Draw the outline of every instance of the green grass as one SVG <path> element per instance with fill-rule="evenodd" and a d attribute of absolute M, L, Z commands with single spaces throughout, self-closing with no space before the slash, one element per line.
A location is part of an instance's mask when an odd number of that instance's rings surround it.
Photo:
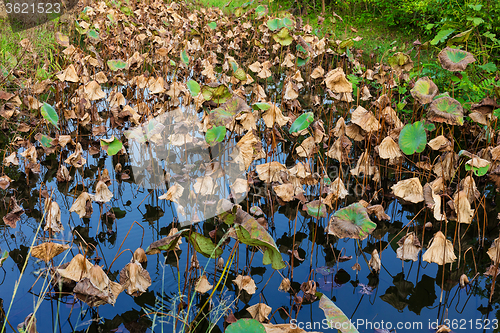
<path fill-rule="evenodd" d="M 377 18 L 374 14 L 359 8 L 355 16 L 343 15 L 340 14 L 343 20 L 336 18 L 332 15 L 332 9 L 327 7 L 324 21 L 321 26 L 318 23 L 318 15 L 321 15 L 321 6 L 319 1 L 316 2 L 317 8 L 308 7 L 306 15 L 298 15 L 298 11 L 294 12 L 297 5 L 291 1 L 268 2 L 264 0 L 260 4 L 266 5 L 270 4 L 270 13 L 275 13 L 278 17 L 279 13 L 288 12 L 293 12 L 293 15 L 302 17 L 304 24 L 308 23 L 313 27 L 313 31 L 317 29 L 319 37 L 327 33 L 334 34 L 336 39 L 343 40 L 350 38 L 360 37 L 363 39 L 354 43 L 354 47 L 363 51 L 365 63 L 378 62 L 386 50 L 405 44 L 410 45 L 417 37 L 421 38 L 413 32 L 409 30 L 402 30 L 391 27 L 381 18 Z M 232 13 L 238 7 L 250 1 L 248 0 L 199 0 L 197 4 L 209 7 L 217 7 L 226 13 Z M 246 9 L 258 6 L 259 2 L 255 1 Z M 372 52 L 375 56 L 372 61 L 366 61 Z M 329 18 L 333 18 L 333 22 Z"/>
<path fill-rule="evenodd" d="M 0 18 L 0 31 L 3 31 L 0 35 L 0 82 L 4 81 L 4 77 L 14 68 L 18 71 L 27 73 L 26 77 L 33 77 L 33 79 L 44 79 L 48 77 L 48 73 L 54 72 L 55 68 L 51 58 L 55 51 L 54 23 L 50 23 L 19 32 L 13 32 L 7 18 Z M 27 39 L 31 42 L 33 52 L 24 52 L 23 48 L 20 43 L 23 39 Z M 3 85 L 7 84 L 7 79 Z M 13 79 L 12 75 L 9 79 Z"/>

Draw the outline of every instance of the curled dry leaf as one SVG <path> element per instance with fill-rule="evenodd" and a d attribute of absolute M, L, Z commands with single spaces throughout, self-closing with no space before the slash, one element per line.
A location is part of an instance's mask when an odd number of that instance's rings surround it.
<path fill-rule="evenodd" d="M 102 90 L 100 84 L 95 81 L 91 81 L 84 86 L 84 91 L 87 97 L 90 101 L 98 100 L 106 97 L 106 93 Z"/>
<path fill-rule="evenodd" d="M 90 270 L 93 266 L 91 262 L 82 255 L 80 254 L 76 254 L 65 268 L 58 268 L 56 271 L 60 276 L 66 279 L 77 282 L 86 277 L 87 277 Z"/>
<path fill-rule="evenodd" d="M 381 266 L 381 260 L 377 250 L 375 249 L 374 249 L 371 254 L 371 258 L 369 262 L 369 266 L 371 267 L 372 271 L 378 274 L 380 272 Z"/>
<path fill-rule="evenodd" d="M 396 184 L 391 187 L 395 196 L 407 202 L 418 203 L 424 201 L 423 192 L 423 188 L 421 184 L 419 179 L 416 177 L 400 181 Z"/>
<path fill-rule="evenodd" d="M 0 177 L 0 188 L 4 190 L 5 190 L 9 187 L 12 180 L 11 178 L 6 175 L 4 175 Z"/>
<path fill-rule="evenodd" d="M 500 238 L 496 238 L 490 247 L 487 252 L 488 255 L 495 265 L 498 262 L 500 253 Z"/>
<path fill-rule="evenodd" d="M 340 162 L 345 164 L 349 163 L 349 157 L 352 145 L 351 141 L 346 135 L 341 135 L 333 144 L 326 154 L 327 156 Z"/>
<path fill-rule="evenodd" d="M 61 81 L 72 82 L 76 83 L 80 80 L 75 68 L 73 64 L 70 64 L 65 70 L 55 75 Z"/>
<path fill-rule="evenodd" d="M 382 205 L 378 204 L 380 205 L 374 205 L 366 207 L 368 213 L 371 214 L 375 214 L 378 220 L 383 221 L 381 220 L 385 220 L 389 221 L 390 220 L 390 216 L 386 214 L 384 209 Z"/>
<path fill-rule="evenodd" d="M 9 155 L 9 156 L 4 158 L 3 164 L 8 167 L 8 166 L 13 165 L 19 165 L 19 161 L 17 157 L 16 152 L 14 152 Z"/>
<path fill-rule="evenodd" d="M 45 217 L 46 223 L 44 229 L 44 231 L 50 230 L 54 233 L 56 233 L 60 232 L 64 230 L 64 228 L 61 222 L 61 213 L 59 205 L 54 201 L 48 199 L 46 205 L 45 210 L 46 208 L 46 213 Z"/>
<path fill-rule="evenodd" d="M 107 304 L 115 305 L 116 299 L 123 289 L 120 284 L 110 280 L 100 266 L 94 265 L 90 270 L 88 276 L 79 281 L 73 290 L 76 297 L 92 307 Z"/>
<path fill-rule="evenodd" d="M 145 252 L 143 248 L 139 247 L 134 252 L 133 256 L 133 260 L 138 262 L 142 264 L 142 265 L 144 268 L 147 263 L 147 257 Z"/>
<path fill-rule="evenodd" d="M 418 261 L 418 254 L 421 249 L 420 243 L 414 232 L 410 232 L 398 241 L 399 248 L 396 251 L 398 259 L 404 260 L 402 261 L 407 260 Z"/>
<path fill-rule="evenodd" d="M 287 292 L 289 291 L 291 287 L 291 283 L 290 279 L 286 278 L 283 278 L 282 283 L 281 281 L 279 288 L 278 286 L 278 290 L 282 291 Z"/>
<path fill-rule="evenodd" d="M 324 82 L 329 90 L 335 93 L 352 93 L 353 90 L 352 85 L 347 79 L 345 74 L 342 68 L 340 67 L 335 69 L 328 72 L 325 77 Z"/>
<path fill-rule="evenodd" d="M 317 146 L 314 137 L 308 137 L 298 146 L 296 147 L 296 151 L 299 156 L 302 157 L 306 158 L 311 157 L 317 152 Z"/>
<path fill-rule="evenodd" d="M 142 266 L 138 261 L 133 260 L 129 263 L 120 271 L 120 283 L 124 290 L 125 289 L 128 294 L 135 297 L 142 295 L 152 283 L 149 273 Z"/>
<path fill-rule="evenodd" d="M 252 295 L 255 294 L 257 288 L 255 283 L 251 276 L 248 276 L 238 275 L 235 280 L 231 281 L 236 285 L 237 285 L 240 290 L 245 290 L 248 294 Z"/>
<path fill-rule="evenodd" d="M 398 144 L 389 136 L 386 136 L 382 141 L 378 147 L 377 146 L 379 155 L 382 159 L 389 159 L 391 164 L 395 162 L 395 160 L 403 156 Z"/>
<path fill-rule="evenodd" d="M 437 150 L 446 149 L 447 147 L 451 147 L 451 142 L 443 135 L 441 135 L 431 140 L 427 143 L 432 150 Z"/>
<path fill-rule="evenodd" d="M 66 250 L 69 249 L 69 245 L 55 243 L 51 242 L 46 242 L 39 245 L 32 247 L 31 255 L 36 258 L 49 262 L 52 258 L 60 254 Z"/>
<path fill-rule="evenodd" d="M 268 315 L 271 313 L 272 309 L 271 307 L 264 303 L 258 303 L 246 309 L 251 315 L 252 317 L 262 323 L 263 322 L 269 320 Z"/>
<path fill-rule="evenodd" d="M 195 286 L 195 290 L 200 293 L 203 294 L 212 289 L 214 287 L 208 281 L 206 275 L 202 275 L 197 281 Z"/>
<path fill-rule="evenodd" d="M 256 169 L 259 179 L 267 183 L 274 182 L 282 182 L 282 178 L 281 173 L 287 171 L 286 167 L 282 164 L 273 160 L 272 162 L 261 164 L 256 166 Z"/>
<path fill-rule="evenodd" d="M 168 189 L 167 193 L 164 194 L 158 197 L 158 199 L 163 199 L 178 203 L 178 200 L 182 195 L 184 191 L 184 186 L 183 188 L 180 184 L 176 183 Z"/>
<path fill-rule="evenodd" d="M 113 194 L 109 189 L 107 185 L 102 181 L 99 181 L 96 186 L 95 190 L 94 201 L 99 202 L 109 202 L 113 196 Z"/>
<path fill-rule="evenodd" d="M 423 254 L 422 259 L 430 263 L 436 263 L 439 265 L 443 265 L 449 263 L 453 263 L 456 259 L 451 241 L 447 240 L 443 233 L 441 231 L 437 231 L 430 243 L 430 245 L 426 252 Z"/>
<path fill-rule="evenodd" d="M 372 112 L 367 110 L 361 106 L 358 106 L 351 116 L 351 122 L 361 127 L 365 132 L 371 132 L 380 130 L 381 126 L 379 122 Z"/>
<path fill-rule="evenodd" d="M 294 186 L 290 183 L 285 183 L 287 184 L 277 185 L 273 186 L 273 189 L 278 197 L 282 200 L 286 202 L 291 202 L 294 198 Z"/>
<path fill-rule="evenodd" d="M 75 152 L 68 157 L 65 161 L 65 163 L 72 165 L 74 167 L 79 168 L 86 164 L 86 160 L 87 159 L 83 158 L 83 150 L 81 144 L 78 142 L 75 149 Z"/>
<path fill-rule="evenodd" d="M 82 192 L 75 201 L 72 205 L 69 211 L 74 212 L 78 214 L 80 218 L 87 217 L 85 218 L 90 218 L 93 210 L 92 207 L 92 201 L 94 198 L 94 196 L 86 192 Z"/>
<path fill-rule="evenodd" d="M 267 127 L 270 128 L 274 127 L 275 122 L 276 123 L 281 127 L 287 124 L 290 119 L 289 117 L 285 117 L 282 112 L 280 108 L 273 103 L 270 103 L 271 107 L 262 114 L 262 118 L 264 121 Z"/>
<path fill-rule="evenodd" d="M 16 228 L 17 223 L 20 219 L 20 216 L 25 213 L 24 212 L 23 208 L 18 205 L 16 200 L 15 197 L 11 197 L 9 203 L 11 210 L 10 212 L 6 214 L 3 218 L 4 223 L 12 228 Z"/>
<path fill-rule="evenodd" d="M 469 201 L 467 193 L 464 191 L 460 191 L 454 195 L 454 203 L 455 209 L 457 216 L 457 221 L 460 223 L 470 224 L 474 216 L 474 209 L 472 209 Z"/>
<path fill-rule="evenodd" d="M 58 169 L 56 176 L 58 182 L 70 182 L 72 179 L 72 177 L 71 177 L 68 169 L 64 165 L 60 165 L 62 166 Z"/>

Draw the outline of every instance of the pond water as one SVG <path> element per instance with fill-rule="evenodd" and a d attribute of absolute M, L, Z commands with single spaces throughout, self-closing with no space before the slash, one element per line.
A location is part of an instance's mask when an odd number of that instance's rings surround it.
<path fill-rule="evenodd" d="M 438 265 L 419 261 L 402 263 L 396 256 L 398 234 L 420 210 L 413 205 L 402 206 L 395 199 L 387 198 L 386 211 L 391 217 L 390 222 L 379 222 L 375 233 L 358 245 L 355 240 L 327 241 L 324 230 L 328 218 L 317 220 L 301 212 L 295 202 L 279 207 L 273 215 L 268 217 L 269 230 L 285 260 L 289 262 L 294 233 L 300 260 L 294 260 L 293 279 L 288 267 L 280 272 L 292 279 L 292 288 L 299 290 L 301 283 L 311 279 L 317 282 L 317 290 L 331 298 L 357 326 L 360 332 L 384 332 L 394 329 L 398 332 L 435 331 L 437 324 L 448 323 L 454 332 L 467 331 L 497 332 L 498 303 L 488 307 L 491 279 L 480 274 L 463 290 L 457 282 L 463 272 L 472 280 L 475 269 L 471 255 L 465 267 L 453 267 L 451 275 L 447 264 L 444 280 Z M 97 177 L 98 168 L 106 168 L 110 171 L 113 200 L 101 207 L 95 202 L 92 218 L 81 221 L 76 214 L 68 212 L 79 190 L 75 181 L 69 184 L 57 183 L 54 177 L 55 160 L 46 160 L 43 164 L 47 169 L 38 176 L 31 174 L 26 178 L 25 172 L 15 172 L 16 179 L 10 186 L 17 189 L 17 199 L 27 211 L 15 229 L 3 226 L 1 249 L 9 251 L 10 257 L 3 263 L 1 296 L 4 312 L 8 310 L 28 249 L 34 238 L 43 239 L 43 230 L 37 230 L 41 215 L 38 199 L 42 182 L 61 207 L 61 219 L 65 230 L 55 238 L 74 243 L 70 252 L 54 258 L 54 265 L 69 261 L 78 251 L 77 244 L 89 243 L 95 245 L 87 248 L 87 258 L 100 258 L 98 263 L 108 268 L 117 253 L 124 249 L 146 248 L 152 242 L 166 235 L 176 218 L 175 207 L 168 201 L 157 199 L 159 192 L 151 193 L 130 181 L 115 181 L 114 167 L 119 161 L 127 166 L 125 156 L 110 157 L 103 153 L 96 155 L 86 154 L 87 162 L 82 171 L 72 173 L 79 183 L 92 184 Z M 24 273 L 15 293 L 6 329 L 19 323 L 36 308 L 39 331 L 82 332 L 113 331 L 120 332 L 136 332 L 172 330 L 174 318 L 146 314 L 154 309 L 162 313 L 175 314 L 185 282 L 186 260 L 192 253 L 185 241 L 180 247 L 178 272 L 175 256 L 149 255 L 147 267 L 153 285 L 142 296 L 134 297 L 121 293 L 115 306 L 105 305 L 93 310 L 70 295 L 60 297 L 47 287 L 48 283 L 45 263 L 32 257 L 28 259 Z M 316 302 L 297 308 L 291 294 L 277 290 L 283 278 L 269 266 L 262 265 L 262 253 L 254 252 L 241 243 L 237 257 L 237 265 L 232 265 L 222 296 L 216 291 L 209 318 L 222 329 L 221 309 L 229 307 L 236 316 L 248 317 L 245 307 L 263 301 L 273 309 L 272 323 L 288 323 L 288 314 L 295 319 L 298 327 L 311 331 L 333 331 L 326 328 L 323 314 Z M 251 296 L 246 293 L 236 302 L 237 291 L 230 281 L 243 271 L 250 273 L 257 286 L 257 293 Z M 375 247 L 381 252 L 382 268 L 378 277 L 371 275 L 365 260 Z M 243 205 L 258 202 L 265 212 L 272 208 L 269 199 L 259 197 L 262 191 L 254 188 Z M 113 262 L 110 276 L 115 276 L 131 260 L 131 252 L 126 251 Z M 217 260 L 211 259 L 205 271 L 209 281 L 214 285 L 221 272 L 216 266 Z M 426 242 L 433 235 L 431 230 L 424 231 L 425 213 L 421 212 L 415 220 L 417 232 L 425 232 Z M 490 260 L 479 251 L 474 251 L 478 271 L 485 270 Z M 206 222 L 194 226 L 208 237 L 214 223 Z M 462 242 L 462 246 L 481 241 L 472 230 Z M 491 225 L 484 245 L 487 250 L 498 229 Z M 103 221 L 112 206 L 117 220 Z M 226 260 L 235 241 L 231 240 L 222 257 Z M 200 267 L 204 267 L 209 260 L 198 253 Z M 196 295 L 195 304 L 200 307 L 207 299 Z M 340 263 L 334 259 L 339 255 L 353 257 Z M 359 273 L 351 268 L 357 262 L 362 266 Z M 355 199 L 353 187 L 347 203 Z M 312 236 L 316 231 L 318 235 L 313 245 Z M 495 290 L 494 300 L 499 296 Z"/>

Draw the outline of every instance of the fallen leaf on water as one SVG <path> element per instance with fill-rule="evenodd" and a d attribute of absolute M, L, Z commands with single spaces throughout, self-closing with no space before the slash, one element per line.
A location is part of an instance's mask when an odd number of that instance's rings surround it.
<path fill-rule="evenodd" d="M 334 328 L 339 327 L 342 333 L 359 333 L 355 327 L 342 311 L 342 310 L 335 305 L 327 296 L 323 295 L 322 296 L 319 303 L 319 308 L 323 310 L 329 327 Z"/>

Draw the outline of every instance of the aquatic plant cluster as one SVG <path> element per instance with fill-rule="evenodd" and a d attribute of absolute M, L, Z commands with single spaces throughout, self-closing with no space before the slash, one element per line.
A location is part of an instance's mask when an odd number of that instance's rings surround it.
<path fill-rule="evenodd" d="M 437 73 L 423 75 L 421 42 L 387 51 L 378 63 L 363 64 L 362 50 L 353 48 L 355 39 L 339 40 L 284 12 L 269 13 L 268 6 L 245 4 L 229 16 L 214 8 L 194 8 L 182 3 L 101 1 L 84 8 L 70 34 L 55 33 L 61 51 L 56 60 L 63 70 L 43 81 L 8 73 L 6 91 L 0 91 L 0 113 L 3 123 L 3 163 L 0 183 L 5 205 L 2 215 L 6 235 L 0 246 L 7 249 L 1 263 L 11 257 L 20 272 L 9 307 L 4 311 L 3 327 L 10 325 L 9 314 L 28 266 L 37 265 L 36 280 L 26 293 L 38 290 L 34 308 L 18 329 L 36 333 L 37 311 L 56 299 L 58 319 L 61 303 L 71 308 L 68 322 L 76 306 L 82 318 L 91 317 L 88 327 L 107 327 L 96 309 L 118 304 L 123 290 L 142 308 L 130 315 L 134 320 L 119 319 L 128 331 L 154 331 L 156 326 L 173 326 L 175 331 L 290 332 L 303 306 L 319 307 L 332 327 L 350 327 L 344 332 L 358 332 L 341 309 L 343 300 L 327 296 L 324 277 L 335 273 L 336 286 L 350 281 L 350 275 L 338 265 L 354 259 L 345 249 L 354 246 L 356 282 L 364 296 L 376 290 L 386 258 L 395 257 L 402 261 L 402 275 L 393 276 L 396 292 L 389 288 L 381 299 L 402 311 L 411 299 L 436 284 L 442 289 L 438 308 L 449 311 L 442 293 L 463 287 L 470 296 L 483 286 L 491 308 L 500 298 L 494 281 L 499 271 L 496 199 L 500 184 L 499 86 L 497 79 L 488 81 L 488 89 L 464 96 L 461 82 L 478 60 L 466 48 L 466 40 L 458 35 L 437 56 Z M 440 266 L 435 279 L 425 275 L 416 285 L 404 280 L 404 268 L 423 261 Z M 279 291 L 288 295 L 287 304 L 273 310 L 266 302 L 264 290 L 271 279 L 279 282 Z M 125 207 L 131 207 L 130 197 L 147 211 L 142 222 L 128 220 Z M 254 280 L 257 257 L 273 274 L 258 287 Z M 415 213 L 405 224 L 395 220 L 395 207 L 408 207 Z M 408 307 L 416 314 L 436 301 L 436 295 Z M 20 247 L 15 237 L 28 222 L 31 234 Z M 122 242 L 115 253 L 102 248 L 100 243 L 114 244 L 118 238 Z M 287 218 L 289 230 L 279 240 L 275 231 L 284 229 L 280 216 Z M 277 310 L 285 324 L 269 323 Z M 446 317 L 440 317 L 440 332 L 447 331 Z M 323 257 L 324 267 L 312 266 L 317 257 Z M 170 265 L 176 283 L 165 278 Z M 164 289 L 174 284 L 177 290 L 168 296 Z M 24 39 L 21 46 L 29 53 L 32 45 Z M 359 273 L 368 275 L 366 284 L 359 283 Z M 170 220 L 160 206 L 170 209 Z M 311 267 L 302 264 L 309 257 Z"/>

